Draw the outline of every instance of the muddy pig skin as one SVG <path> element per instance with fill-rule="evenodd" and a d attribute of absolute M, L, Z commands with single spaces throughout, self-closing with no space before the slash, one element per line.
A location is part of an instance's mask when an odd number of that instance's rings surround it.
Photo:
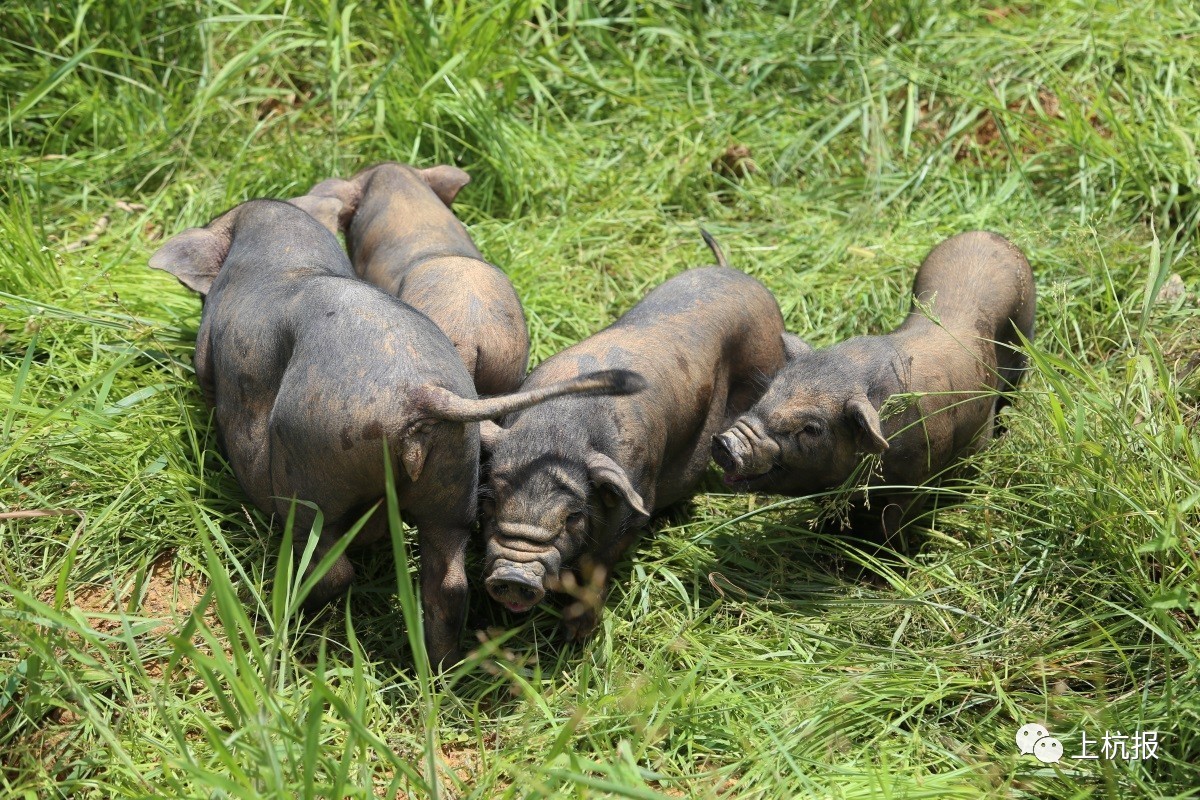
<path fill-rule="evenodd" d="M 453 199 L 470 178 L 466 172 L 447 164 L 422 170 L 391 162 L 369 167 L 348 180 L 333 178 L 314 186 L 307 196 L 292 201 L 308 211 L 313 198 L 334 197 L 343 203 L 336 215 L 319 216 L 329 227 L 344 230 L 357 274 L 425 314 L 444 332 L 457 349 L 480 395 L 494 395 L 514 391 L 525 377 L 529 352 L 529 339 L 522 307 L 510 281 L 501 270 L 484 260 L 464 227 L 450 209 Z"/>
<path fill-rule="evenodd" d="M 500 416 L 565 391 L 636 390 L 638 376 L 610 373 L 489 400 L 477 400 L 470 378 L 448 339 L 427 318 L 356 276 L 337 238 L 308 214 L 282 201 L 256 200 L 238 206 L 202 228 L 189 229 L 172 238 L 151 258 L 150 266 L 168 271 L 205 297 L 195 353 L 195 370 L 206 400 L 213 406 L 218 438 L 244 491 L 262 511 L 286 520 L 294 498 L 313 502 L 326 519 L 313 561 L 314 565 L 359 517 L 385 497 L 384 441 L 393 460 L 398 500 L 407 518 L 418 529 L 425 633 L 429 656 L 436 666 L 456 661 L 467 595 L 463 552 L 476 517 L 479 455 L 479 420 Z M 344 554 L 311 592 L 307 605 L 318 606 L 347 590 L 354 572 Z M 387 534 L 386 514 L 377 509 L 355 542 L 362 545 Z M 316 514 L 308 505 L 295 504 L 298 556 Z"/>
<path fill-rule="evenodd" d="M 725 471 L 725 481 L 736 489 L 802 496 L 840 486 L 852 474 L 864 453 L 880 454 L 882 475 L 872 478 L 887 486 L 918 486 L 937 479 L 958 460 L 982 447 L 992 436 L 996 414 L 1020 380 L 1026 364 L 1018 333 L 1032 339 L 1036 293 L 1030 266 L 1018 247 L 995 233 L 976 231 L 956 235 L 933 248 L 916 274 L 911 310 L 902 325 L 887 335 L 858 337 L 792 358 L 753 408 L 713 441 L 713 457 Z M 857 499 L 852 517 L 854 531 L 869 539 L 889 539 L 920 510 L 924 496 L 916 491 L 879 492 L 870 494 L 870 511 Z M 890 397 L 910 393 L 905 409 L 881 420 L 880 409 Z"/>
<path fill-rule="evenodd" d="M 693 495 L 707 467 L 710 438 L 751 406 L 786 359 L 782 313 L 771 293 L 753 277 L 725 267 L 691 269 L 661 284 L 610 327 L 544 361 L 521 386 L 529 390 L 599 369 L 627 369 L 645 376 L 647 388 L 633 397 L 566 397 L 505 417 L 500 427 L 485 422 L 482 435 L 491 459 L 483 503 L 486 548 L 485 585 L 492 597 L 513 612 L 524 612 L 541 601 L 548 590 L 566 591 L 577 598 L 565 608 L 563 623 L 568 638 L 585 638 L 596 625 L 613 565 L 636 539 L 653 512 Z M 794 338 L 786 347 L 805 347 Z"/>

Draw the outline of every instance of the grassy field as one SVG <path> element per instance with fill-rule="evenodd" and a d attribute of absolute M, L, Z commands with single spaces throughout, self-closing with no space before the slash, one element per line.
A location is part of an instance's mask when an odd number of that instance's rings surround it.
<path fill-rule="evenodd" d="M 0 798 L 205 797 L 1197 797 L 1200 793 L 1200 369 L 1200 196 L 1200 10 L 1191 2 L 880 0 L 868 3 L 622 2 L 149 2 L 7 3 L 0 12 L 0 193 Z M 1028 253 L 1040 292 L 1032 370 L 1006 420 L 1010 433 L 974 460 L 973 478 L 947 490 L 920 549 L 898 563 L 877 564 L 850 542 L 812 532 L 813 501 L 728 495 L 716 480 L 687 507 L 664 516 L 622 567 L 598 636 L 583 648 L 560 645 L 552 610 L 512 619 L 474 587 L 468 638 L 480 644 L 466 667 L 440 680 L 413 666 L 408 561 L 364 558 L 350 601 L 314 617 L 288 614 L 289 577 L 278 526 L 249 506 L 220 454 L 190 366 L 200 301 L 146 261 L 164 238 L 253 196 L 294 196 L 318 180 L 383 159 L 462 165 L 474 178 L 455 205 L 485 254 L 509 272 L 526 306 L 537 361 L 606 325 L 665 277 L 710 261 L 696 226 L 716 233 L 733 263 L 776 292 L 790 329 L 819 345 L 897 324 L 918 261 L 941 237 L 976 226 L 1003 232 Z M 1078 760 L 1083 734 L 1099 756 L 1104 733 L 1157 732 L 1157 758 Z M 1061 739 L 1065 758 L 1049 765 L 1016 751 L 1017 727 L 1036 721 Z"/>

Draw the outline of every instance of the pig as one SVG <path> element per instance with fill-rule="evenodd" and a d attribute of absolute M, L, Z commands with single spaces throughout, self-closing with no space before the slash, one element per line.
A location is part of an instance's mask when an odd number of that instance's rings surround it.
<path fill-rule="evenodd" d="M 1019 348 L 1020 338 L 1032 339 L 1036 298 L 1032 271 L 1023 253 L 1002 235 L 974 230 L 949 238 L 930 251 L 916 275 L 910 312 L 900 326 L 886 335 L 862 336 L 791 358 L 753 408 L 712 441 L 712 453 L 728 485 L 738 490 L 804 496 L 840 487 L 852 476 L 865 454 L 881 456 L 878 478 L 884 486 L 916 487 L 936 480 L 956 462 L 979 449 L 992 437 L 996 416 L 1018 384 L 1028 361 Z M 850 515 L 856 535 L 885 544 L 923 507 L 923 492 L 882 490 L 871 493 L 869 510 L 861 493 L 853 496 Z M 881 419 L 880 408 L 897 395 L 913 395 L 894 415 Z"/>
<path fill-rule="evenodd" d="M 334 197 L 343 203 L 337 215 L 314 213 L 325 225 L 345 231 L 355 272 L 425 314 L 444 332 L 458 351 L 480 395 L 494 395 L 514 391 L 526 375 L 530 344 L 523 309 L 513 286 L 502 271 L 485 260 L 450 207 L 459 190 L 471 180 L 469 174 L 448 164 L 424 169 L 388 162 L 364 169 L 349 180 L 332 178 L 314 186 L 307 195 L 292 201 L 307 210 L 320 205 L 321 197 Z"/>
<path fill-rule="evenodd" d="M 693 495 L 707 469 L 710 438 L 751 407 L 785 361 L 787 348 L 805 349 L 801 341 L 785 337 L 781 312 L 773 295 L 753 277 L 729 268 L 711 240 L 719 266 L 687 270 L 663 283 L 609 327 L 541 363 L 521 385 L 525 391 L 550 386 L 596 369 L 625 369 L 645 376 L 648 388 L 632 397 L 563 397 L 480 426 L 490 461 L 482 507 L 485 544 L 485 588 L 494 599 L 516 614 L 528 611 L 553 591 L 576 595 L 564 610 L 563 627 L 568 639 L 583 640 L 595 629 L 614 564 L 636 540 L 654 512 Z"/>
<path fill-rule="evenodd" d="M 637 391 L 642 379 L 626 371 L 589 374 L 492 399 L 477 399 L 470 377 L 447 337 L 423 315 L 356 276 L 337 238 L 308 214 L 285 202 L 255 199 L 232 209 L 202 228 L 188 229 L 169 240 L 150 260 L 150 267 L 167 270 L 205 298 L 194 358 L 195 371 L 205 398 L 213 408 L 219 441 L 245 493 L 262 511 L 286 519 L 295 498 L 313 503 L 325 516 L 313 564 L 367 511 L 377 506 L 385 494 L 385 450 L 394 463 L 398 504 L 418 532 L 426 648 L 433 665 L 447 665 L 458 660 L 458 641 L 468 596 L 463 554 L 476 519 L 479 464 L 479 420 L 498 417 L 568 392 Z M 354 574 L 344 553 L 313 589 L 306 606 L 316 608 L 347 590 Z M 377 509 L 355 543 L 365 545 L 387 534 L 386 515 Z M 308 531 L 317 512 L 298 502 L 294 508 L 297 531 Z M 320 213 L 337 213 L 339 201 L 322 200 Z M 297 557 L 307 543 L 299 536 Z"/>

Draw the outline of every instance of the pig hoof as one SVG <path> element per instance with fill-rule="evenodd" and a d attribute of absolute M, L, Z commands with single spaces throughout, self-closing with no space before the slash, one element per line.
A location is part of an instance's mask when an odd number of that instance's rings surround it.
<path fill-rule="evenodd" d="M 463 653 L 457 648 L 453 648 L 440 656 L 435 658 L 433 654 L 430 654 L 430 662 L 433 672 L 437 674 L 444 674 L 460 664 L 463 660 Z"/>
<path fill-rule="evenodd" d="M 332 601 L 345 594 L 348 590 L 354 578 L 354 568 L 346 557 L 342 555 L 322 578 L 314 584 L 313 588 L 302 603 L 302 608 L 309 613 L 318 612 Z"/>
<path fill-rule="evenodd" d="M 562 621 L 562 628 L 565 639 L 570 642 L 581 643 L 592 637 L 598 625 L 599 619 L 598 613 L 587 605 L 581 602 L 575 602 L 565 609 Z"/>

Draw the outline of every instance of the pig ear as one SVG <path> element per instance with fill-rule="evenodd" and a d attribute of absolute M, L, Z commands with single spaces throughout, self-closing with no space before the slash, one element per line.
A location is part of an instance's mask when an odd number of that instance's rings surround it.
<path fill-rule="evenodd" d="M 174 275 L 185 285 L 203 295 L 207 294 L 229 250 L 231 239 L 229 232 L 221 228 L 215 230 L 211 227 L 188 229 L 171 238 L 149 260 L 149 267 L 167 271 Z"/>
<path fill-rule="evenodd" d="M 361 197 L 362 187 L 358 180 L 349 181 L 339 178 L 330 178 L 315 185 L 308 191 L 307 195 L 334 197 L 340 200 L 352 209 L 356 208 Z"/>
<path fill-rule="evenodd" d="M 484 420 L 479 423 L 481 446 L 483 450 L 489 452 L 494 450 L 503 434 L 503 428 L 491 420 Z"/>
<path fill-rule="evenodd" d="M 880 454 L 888 449 L 889 445 L 881 430 L 879 414 L 866 397 L 861 396 L 852 398 L 845 403 L 845 414 L 859 429 L 859 448 L 871 453 Z"/>
<path fill-rule="evenodd" d="M 457 194 L 471 179 L 468 173 L 456 167 L 448 165 L 440 165 L 419 171 L 423 179 L 446 206 L 450 207 Z"/>
<path fill-rule="evenodd" d="M 630 523 L 634 526 L 640 526 L 650 519 L 650 515 L 640 494 L 633 488 L 625 471 L 608 456 L 600 453 L 591 453 L 586 460 L 591 482 L 605 491 L 616 495 L 625 501 L 636 516 Z"/>
<path fill-rule="evenodd" d="M 341 202 L 342 206 L 338 213 L 338 225 L 339 229 L 345 229 L 356 212 L 363 193 L 363 184 L 373 171 L 367 170 L 357 176 L 352 180 L 345 180 L 338 178 L 331 178 L 314 185 L 306 195 L 313 196 L 335 198 Z"/>
<path fill-rule="evenodd" d="M 799 337 L 790 333 L 784 332 L 782 335 L 784 351 L 786 360 L 790 361 L 795 359 L 804 353 L 811 352 L 812 348 L 809 344 Z"/>
<path fill-rule="evenodd" d="M 336 235 L 340 228 L 340 219 L 344 204 L 340 199 L 330 196 L 321 196 L 310 194 L 290 199 L 286 201 L 306 212 L 332 233 Z"/>

